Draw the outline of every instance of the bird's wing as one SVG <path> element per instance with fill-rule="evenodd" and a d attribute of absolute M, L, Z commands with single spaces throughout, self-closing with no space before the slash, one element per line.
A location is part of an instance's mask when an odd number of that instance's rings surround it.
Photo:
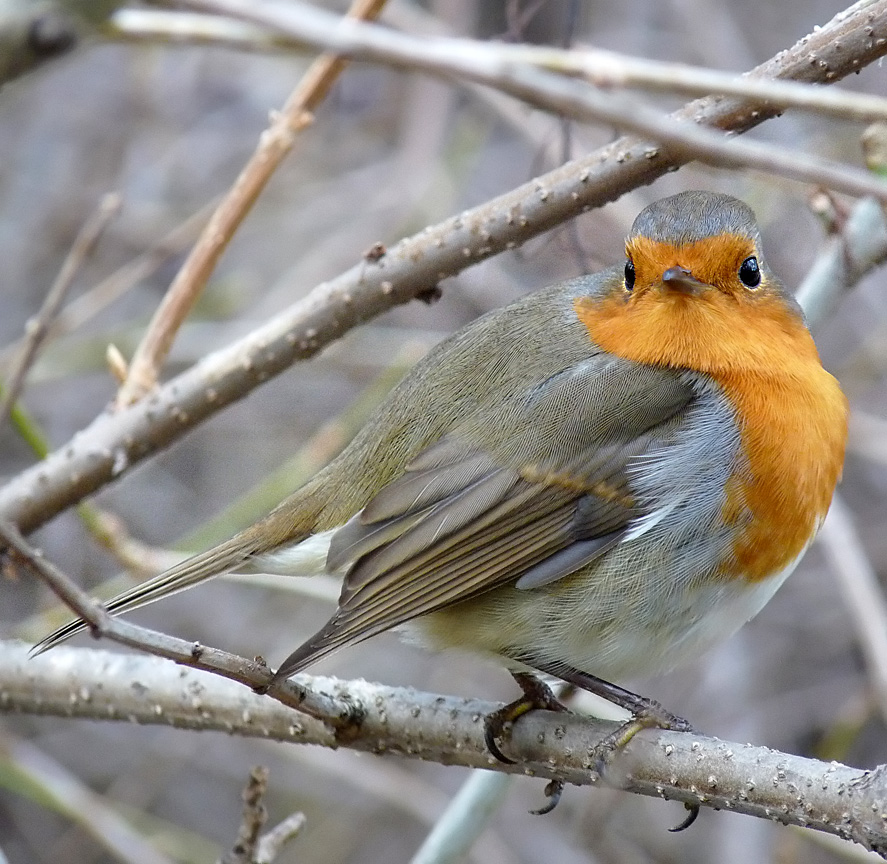
<path fill-rule="evenodd" d="M 645 513 L 630 489 L 630 465 L 641 455 L 672 441 L 694 396 L 691 385 L 677 372 L 630 363 L 608 355 L 596 355 L 555 375 L 528 391 L 523 398 L 476 413 L 414 459 L 402 476 L 385 487 L 333 537 L 327 566 L 346 572 L 338 610 L 329 624 L 285 661 L 277 675 L 292 674 L 330 651 L 507 583 L 533 590 L 569 574 L 618 543 L 631 520 Z"/>

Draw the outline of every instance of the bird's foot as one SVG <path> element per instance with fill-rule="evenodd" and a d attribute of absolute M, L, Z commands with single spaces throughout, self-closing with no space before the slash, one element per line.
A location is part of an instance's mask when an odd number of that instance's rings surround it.
<path fill-rule="evenodd" d="M 494 757 L 505 764 L 515 764 L 515 760 L 505 756 L 497 742 L 507 740 L 513 725 L 520 717 L 532 710 L 539 709 L 563 712 L 568 710 L 559 700 L 549 686 L 530 673 L 512 672 L 513 677 L 523 691 L 523 696 L 486 716 L 484 723 L 484 737 L 487 748 Z M 545 789 L 547 803 L 537 810 L 530 811 L 535 815 L 543 815 L 552 811 L 558 805 L 565 785 L 561 780 L 550 780 Z"/>
<path fill-rule="evenodd" d="M 512 672 L 513 677 L 523 691 L 523 696 L 486 716 L 484 723 L 484 737 L 487 748 L 496 759 L 505 764 L 515 764 L 515 761 L 504 754 L 497 743 L 497 739 L 505 741 L 509 736 L 511 727 L 520 717 L 532 710 L 539 709 L 563 712 L 568 710 L 557 698 L 549 686 L 531 674 L 520 672 Z"/>
<path fill-rule="evenodd" d="M 684 719 L 667 711 L 658 702 L 642 697 L 637 697 L 645 703 L 638 708 L 630 719 L 604 738 L 594 747 L 593 756 L 596 774 L 603 776 L 614 755 L 626 747 L 639 731 L 649 728 L 657 728 L 670 731 L 693 732 L 693 727 Z M 682 823 L 668 830 L 672 832 L 680 832 L 690 827 L 699 815 L 700 809 L 699 805 L 689 803 L 684 805 L 689 811 Z"/>

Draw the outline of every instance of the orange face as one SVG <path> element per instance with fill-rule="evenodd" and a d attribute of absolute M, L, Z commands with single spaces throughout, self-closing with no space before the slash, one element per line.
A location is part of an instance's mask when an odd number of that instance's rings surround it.
<path fill-rule="evenodd" d="M 631 238 L 626 246 L 629 261 L 634 267 L 634 286 L 625 284 L 602 299 L 583 298 L 576 302 L 576 314 L 586 326 L 593 341 L 606 351 L 638 362 L 684 368 L 716 374 L 747 368 L 773 368 L 799 352 L 810 362 L 819 363 L 815 345 L 797 309 L 784 298 L 781 288 L 763 275 L 758 285 L 746 285 L 740 277 L 744 262 L 757 256 L 752 238 L 726 233 L 679 247 L 639 236 Z M 677 267 L 688 274 L 685 281 L 662 279 Z"/>
<path fill-rule="evenodd" d="M 661 286 L 663 274 L 672 267 L 680 267 L 689 271 L 696 279 L 727 294 L 741 294 L 749 289 L 740 279 L 738 274 L 744 261 L 757 255 L 754 244 L 750 239 L 739 235 L 727 234 L 707 238 L 680 247 L 639 236 L 631 238 L 626 244 L 626 257 L 634 265 L 636 277 L 633 292 L 638 295 Z"/>

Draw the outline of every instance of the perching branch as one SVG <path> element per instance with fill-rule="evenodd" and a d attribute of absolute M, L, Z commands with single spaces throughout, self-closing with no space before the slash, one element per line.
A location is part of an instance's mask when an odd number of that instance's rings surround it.
<path fill-rule="evenodd" d="M 512 191 L 400 242 L 381 257 L 362 261 L 338 277 L 315 288 L 310 295 L 241 340 L 209 356 L 132 407 L 100 417 L 59 450 L 0 489 L 0 516 L 29 531 L 119 476 L 142 459 L 173 442 L 192 427 L 299 360 L 309 357 L 351 328 L 396 305 L 426 293 L 444 279 L 487 257 L 522 243 L 592 207 L 599 206 L 644 183 L 648 183 L 691 158 L 685 153 L 678 155 L 648 140 L 622 138 L 605 148 L 571 162 Z M 755 76 L 824 83 L 837 80 L 887 53 L 887 0 L 857 4 L 752 72 Z M 675 116 L 723 129 L 742 132 L 775 115 L 778 109 L 735 99 L 710 98 L 689 104 Z"/>
<path fill-rule="evenodd" d="M 249 737 L 401 755 L 449 764 L 560 779 L 579 785 L 605 784 L 635 793 L 733 811 L 835 834 L 887 855 L 887 768 L 870 772 L 694 734 L 649 730 L 639 733 L 613 761 L 602 781 L 593 769 L 595 744 L 618 724 L 568 714 L 532 711 L 515 725 L 507 752 L 521 764 L 505 765 L 494 761 L 484 746 L 482 717 L 499 706 L 493 703 L 442 696 L 356 681 L 348 682 L 302 675 L 295 678 L 305 687 L 329 692 L 355 705 L 363 718 L 346 743 L 337 739 L 328 726 L 221 678 L 197 670 L 177 668 L 156 658 L 63 647 L 29 661 L 25 644 L 6 642 L 0 651 L 0 711 L 219 731 Z"/>
<path fill-rule="evenodd" d="M 208 671 L 257 691 L 261 691 L 306 715 L 318 719 L 333 730 L 345 730 L 346 735 L 357 720 L 353 705 L 321 691 L 309 691 L 290 681 L 272 683 L 272 672 L 261 658 L 250 660 L 213 648 L 175 638 L 131 623 L 121 618 L 112 616 L 67 576 L 28 544 L 13 527 L 0 521 L 0 547 L 7 558 L 7 565 L 30 571 L 47 584 L 74 613 L 89 623 L 92 634 L 151 654 L 183 666 Z"/>

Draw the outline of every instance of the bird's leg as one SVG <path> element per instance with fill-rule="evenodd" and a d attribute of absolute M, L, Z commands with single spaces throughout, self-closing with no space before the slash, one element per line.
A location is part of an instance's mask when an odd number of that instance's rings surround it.
<path fill-rule="evenodd" d="M 497 738 L 507 737 L 507 728 L 522 716 L 532 710 L 539 709 L 563 712 L 568 710 L 557 698 L 551 688 L 531 673 L 513 671 L 511 674 L 523 692 L 523 696 L 486 716 L 484 723 L 484 738 L 488 749 L 496 759 L 506 764 L 515 764 L 515 760 L 504 755 L 496 742 Z"/>
<path fill-rule="evenodd" d="M 486 716 L 484 723 L 484 737 L 487 748 L 494 757 L 505 764 L 515 764 L 515 761 L 504 755 L 495 740 L 506 737 L 512 724 L 523 715 L 534 709 L 540 709 L 564 712 L 568 710 L 558 699 L 550 687 L 530 673 L 513 671 L 511 674 L 523 691 L 523 696 Z M 537 810 L 531 811 L 534 815 L 543 815 L 552 811 L 560 800 L 564 786 L 563 780 L 550 780 L 544 789 L 548 800 L 544 806 Z"/>
<path fill-rule="evenodd" d="M 631 713 L 632 717 L 599 742 L 594 749 L 597 774 L 603 775 L 610 757 L 628 744 L 637 733 L 646 728 L 659 728 L 672 731 L 693 732 L 689 722 L 668 711 L 659 703 L 572 667 L 521 657 L 521 661 L 540 671 L 558 678 L 574 686 L 599 696 Z M 510 704 L 495 714 L 507 714 L 500 723 L 498 731 L 508 722 L 513 722 L 534 707 L 552 708 L 551 699 L 558 706 L 555 710 L 566 710 L 555 698 L 550 688 L 527 673 L 512 673 L 524 691 L 525 698 Z M 689 812 L 686 819 L 671 831 L 685 830 L 694 822 L 699 812 L 699 805 L 686 805 Z M 495 745 L 494 735 L 489 734 L 490 724 L 485 729 L 485 739 L 492 753 L 504 761 L 510 762 Z M 560 790 L 549 796 L 553 803 L 541 812 L 549 812 L 557 802 L 563 783 Z M 543 687 L 548 694 L 534 704 L 533 700 L 539 687 Z M 526 685 L 523 679 L 530 679 Z"/>

